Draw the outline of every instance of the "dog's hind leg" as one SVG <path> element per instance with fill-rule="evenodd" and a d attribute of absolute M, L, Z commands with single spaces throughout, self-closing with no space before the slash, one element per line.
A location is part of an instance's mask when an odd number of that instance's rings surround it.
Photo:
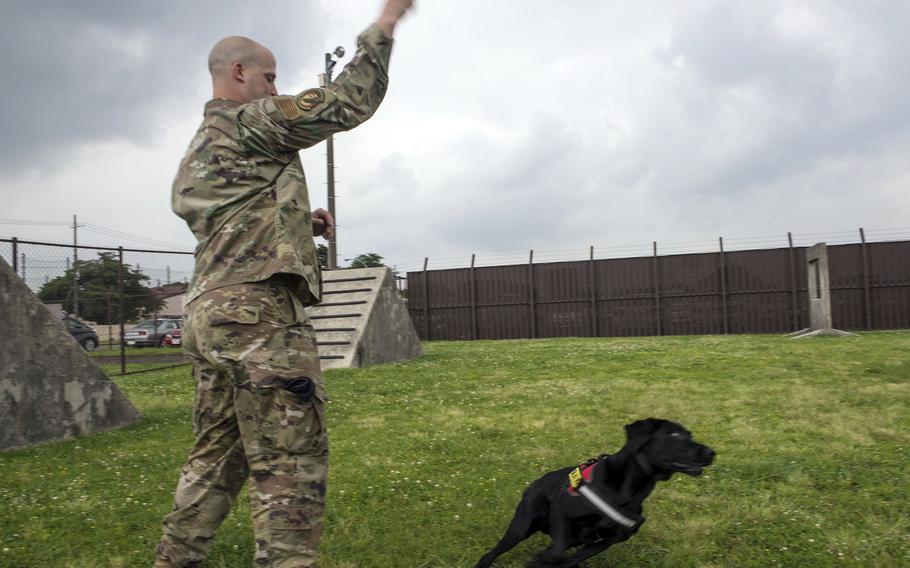
<path fill-rule="evenodd" d="M 540 509 L 541 505 L 532 506 L 529 499 L 523 499 L 519 504 L 512 520 L 504 535 L 493 549 L 488 552 L 480 559 L 474 568 L 487 568 L 492 565 L 494 559 L 510 550 L 534 533 L 538 531 L 542 522 L 546 517 L 547 511 Z M 546 507 L 545 502 L 542 506 Z"/>

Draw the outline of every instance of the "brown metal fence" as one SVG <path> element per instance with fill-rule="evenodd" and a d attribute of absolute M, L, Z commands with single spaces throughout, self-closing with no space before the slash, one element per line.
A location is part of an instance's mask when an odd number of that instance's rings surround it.
<path fill-rule="evenodd" d="M 808 327 L 808 305 L 805 246 L 724 252 L 722 239 L 718 252 L 658 256 L 655 243 L 652 256 L 594 260 L 592 251 L 590 260 L 534 264 L 532 253 L 527 264 L 408 272 L 408 294 L 409 313 L 422 340 L 455 340 L 558 337 L 565 336 L 625 336 L 748 333 L 784 333 Z M 828 246 L 834 327 L 846 330 L 897 329 L 910 328 L 910 241 L 841 244 Z"/>

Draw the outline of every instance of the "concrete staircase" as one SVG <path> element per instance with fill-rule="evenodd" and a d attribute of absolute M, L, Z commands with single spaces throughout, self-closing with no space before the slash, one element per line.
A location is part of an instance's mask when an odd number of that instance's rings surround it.
<path fill-rule="evenodd" d="M 306 308 L 316 333 L 317 343 L 323 369 L 361 367 L 376 364 L 409 360 L 422 355 L 422 350 L 404 301 L 399 297 L 390 269 L 384 267 L 327 271 L 323 272 L 323 296 L 320 304 Z"/>

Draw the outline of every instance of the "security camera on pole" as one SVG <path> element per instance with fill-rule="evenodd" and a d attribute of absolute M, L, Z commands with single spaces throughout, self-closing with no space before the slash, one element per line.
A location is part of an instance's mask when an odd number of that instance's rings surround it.
<path fill-rule="evenodd" d="M 332 218 L 336 220 L 335 230 L 329 240 L 328 269 L 337 269 L 337 217 L 335 203 L 334 178 L 334 163 L 333 136 L 329 136 L 326 140 L 327 162 L 327 196 L 328 210 Z M 339 59 L 344 56 L 345 52 L 342 46 L 337 46 L 332 53 L 325 53 L 325 73 L 320 75 L 320 85 L 324 88 L 328 87 L 332 80 L 332 71 L 337 62 L 333 55 Z"/>

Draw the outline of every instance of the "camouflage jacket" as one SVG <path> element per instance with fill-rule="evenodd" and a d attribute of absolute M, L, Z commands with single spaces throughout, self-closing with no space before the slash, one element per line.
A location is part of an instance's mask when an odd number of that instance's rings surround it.
<path fill-rule="evenodd" d="M 185 220 L 197 239 L 194 276 L 186 297 L 187 304 L 206 291 L 228 285 L 261 281 L 277 274 L 290 274 L 293 288 L 305 306 L 320 301 L 321 283 L 306 182 L 298 151 L 326 139 L 330 134 L 351 129 L 371 117 L 385 96 L 392 43 L 374 24 L 358 37 L 358 51 L 335 81 L 326 88 L 306 90 L 297 95 L 268 97 L 244 104 L 218 98 L 206 103 L 203 122 L 182 160 L 172 190 L 172 211 Z"/>

